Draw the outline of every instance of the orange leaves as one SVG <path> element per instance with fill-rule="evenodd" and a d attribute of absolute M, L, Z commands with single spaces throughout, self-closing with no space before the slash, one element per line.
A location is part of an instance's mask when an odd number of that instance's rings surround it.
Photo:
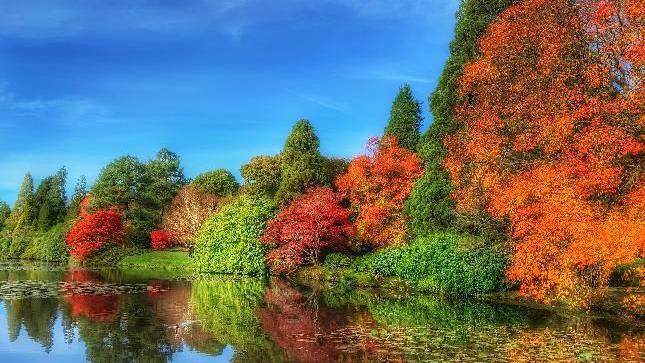
<path fill-rule="evenodd" d="M 541 298 L 556 296 L 584 305 L 592 292 L 605 284 L 612 268 L 643 254 L 644 216 L 634 210 L 643 207 L 643 196 L 637 189 L 643 182 L 640 165 L 644 148 L 642 130 L 643 118 L 639 107 L 624 97 L 642 92 L 637 83 L 630 83 L 636 87 L 609 87 L 621 69 L 604 64 L 603 52 L 625 48 L 620 34 L 632 32 L 633 23 L 626 22 L 623 28 L 615 28 L 616 6 L 631 2 L 582 0 L 575 5 L 566 0 L 527 0 L 511 7 L 491 26 L 481 41 L 481 57 L 466 67 L 460 82 L 462 94 L 468 101 L 457 108 L 457 121 L 461 123 L 461 130 L 443 140 L 450 153 L 444 163 L 454 185 L 453 197 L 459 211 L 468 212 L 484 207 L 495 217 L 510 220 L 515 245 L 512 265 L 507 272 L 508 277 L 520 283 L 522 292 Z M 593 22 L 610 23 L 615 31 L 613 39 L 600 32 L 598 24 L 592 33 L 589 27 Z M 601 35 L 603 43 L 597 44 Z"/>
<path fill-rule="evenodd" d="M 376 144 L 373 139 L 368 145 L 368 154 L 354 158 L 350 164 L 347 173 L 337 179 L 336 184 L 341 195 L 350 201 L 356 214 L 356 222 L 357 236 L 361 241 L 378 246 L 384 246 L 392 244 L 404 244 L 406 235 L 406 230 L 402 215 L 403 204 L 410 194 L 414 183 L 421 175 L 423 171 L 420 160 L 416 154 L 399 146 L 395 138 L 387 135 Z"/>

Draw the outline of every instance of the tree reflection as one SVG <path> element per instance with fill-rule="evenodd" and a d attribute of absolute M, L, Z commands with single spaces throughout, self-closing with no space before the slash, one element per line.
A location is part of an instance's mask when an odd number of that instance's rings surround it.
<path fill-rule="evenodd" d="M 23 326 L 27 334 L 32 340 L 40 343 L 44 348 L 46 352 L 50 351 L 53 345 L 53 336 L 52 332 L 58 313 L 58 301 L 54 298 L 33 298 L 27 299 L 6 300 L 4 301 L 8 325 L 8 333 L 10 341 L 15 341 L 18 337 Z"/>
<path fill-rule="evenodd" d="M 224 345 L 230 345 L 235 349 L 234 362 L 282 362 L 286 360 L 281 351 L 264 333 L 256 312 L 262 304 L 264 295 L 264 280 L 243 278 L 245 279 L 229 279 L 197 281 L 193 282 L 192 302 L 196 318 L 203 329 L 212 334 L 214 338 Z"/>

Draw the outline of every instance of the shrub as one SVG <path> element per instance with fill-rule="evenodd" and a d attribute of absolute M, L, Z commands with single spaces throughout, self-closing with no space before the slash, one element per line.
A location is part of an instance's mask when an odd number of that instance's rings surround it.
<path fill-rule="evenodd" d="M 322 251 L 332 249 L 345 248 L 349 239 L 355 234 L 349 218 L 351 214 L 349 210 L 339 205 L 338 196 L 329 188 L 316 187 L 309 190 L 297 198 L 275 218 L 269 222 L 266 230 L 260 239 L 263 243 L 269 245 L 277 245 L 277 248 L 269 252 L 267 259 L 273 272 L 279 274 L 292 272 L 294 268 L 306 264 L 315 264 L 319 262 L 319 255 Z"/>
<path fill-rule="evenodd" d="M 63 223 L 59 223 L 41 236 L 39 239 L 40 247 L 39 259 L 46 261 L 66 261 L 70 255 L 68 247 L 66 243 L 66 236 L 69 229 L 67 225 Z"/>
<path fill-rule="evenodd" d="M 401 277 L 417 284 L 420 288 L 437 293 L 460 295 L 470 295 L 495 291 L 503 289 L 504 269 L 506 262 L 505 256 L 497 249 L 486 245 L 482 239 L 470 236 L 448 233 L 438 233 L 425 237 L 421 237 L 408 247 L 389 247 L 371 254 L 356 259 L 352 266 L 355 270 L 383 276 Z"/>
<path fill-rule="evenodd" d="M 323 264 L 326 268 L 333 269 L 347 268 L 352 264 L 353 260 L 350 256 L 344 255 L 346 254 L 335 252 L 337 253 L 332 253 L 326 256 Z"/>
<path fill-rule="evenodd" d="M 172 235 L 166 230 L 153 230 L 150 236 L 152 249 L 156 250 L 160 250 L 165 249 L 173 245 Z"/>
<path fill-rule="evenodd" d="M 239 188 L 239 184 L 231 172 L 225 169 L 218 169 L 198 175 L 192 183 L 195 188 L 203 193 L 207 193 L 222 197 L 225 196 L 231 196 L 235 194 Z"/>
<path fill-rule="evenodd" d="M 266 226 L 268 220 L 274 216 L 276 208 L 273 202 L 265 198 L 258 198 L 247 196 L 243 196 L 236 199 L 231 203 L 221 208 L 219 212 L 209 217 L 198 234 L 193 255 L 196 267 L 199 271 L 223 273 L 258 275 L 265 273 L 264 248 L 260 243 L 259 238 Z"/>
<path fill-rule="evenodd" d="M 108 244 L 115 244 L 123 242 L 125 235 L 123 221 L 120 213 L 112 210 L 101 210 L 89 215 L 82 219 L 72 228 L 67 236 L 66 241 L 70 249 L 70 254 L 75 258 L 80 261 L 84 260 Z"/>

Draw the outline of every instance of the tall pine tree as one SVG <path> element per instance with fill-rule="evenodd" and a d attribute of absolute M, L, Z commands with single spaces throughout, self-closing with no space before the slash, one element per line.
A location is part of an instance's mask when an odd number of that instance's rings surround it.
<path fill-rule="evenodd" d="M 286 204 L 302 193 L 309 187 L 329 183 L 328 174 L 325 168 L 324 159 L 320 153 L 319 148 L 319 140 L 309 120 L 301 119 L 294 125 L 290 134 L 285 143 L 281 156 L 281 178 L 279 187 L 276 196 L 276 202 L 282 205 Z"/>
<path fill-rule="evenodd" d="M 67 210 L 66 186 L 67 170 L 63 167 L 54 175 L 43 179 L 36 190 L 33 200 L 30 221 L 33 226 L 38 229 L 43 230 L 49 229 L 58 223 L 63 221 Z"/>
<path fill-rule="evenodd" d="M 465 101 L 458 93 L 458 80 L 462 73 L 465 64 L 477 58 L 479 54 L 478 41 L 496 17 L 516 0 L 463 0 L 457 15 L 454 40 L 450 43 L 450 55 L 446 63 L 436 89 L 430 97 L 430 107 L 434 120 L 419 143 L 418 150 L 425 164 L 425 175 L 417 181 L 410 199 L 406 202 L 405 210 L 408 220 L 409 230 L 416 235 L 422 235 L 432 231 L 456 228 L 461 229 L 466 228 L 481 232 L 481 226 L 486 224 L 487 216 L 476 216 L 469 222 L 457 222 L 454 203 L 450 197 L 452 189 L 451 183 L 443 164 L 447 151 L 443 143 L 445 136 L 454 133 L 457 129 L 454 113 L 456 107 Z M 463 224 L 472 225 L 467 227 Z"/>
<path fill-rule="evenodd" d="M 396 137 L 400 146 L 404 147 L 410 150 L 415 151 L 420 138 L 420 128 L 423 120 L 421 112 L 421 103 L 414 98 L 411 88 L 408 84 L 404 84 L 400 89 L 398 94 L 393 103 L 391 109 L 389 122 L 385 130 L 385 135 L 392 135 Z"/>
<path fill-rule="evenodd" d="M 69 219 L 74 219 L 79 215 L 81 202 L 88 194 L 86 177 L 82 174 L 77 181 L 76 186 L 75 184 L 74 192 L 70 201 L 66 218 Z"/>

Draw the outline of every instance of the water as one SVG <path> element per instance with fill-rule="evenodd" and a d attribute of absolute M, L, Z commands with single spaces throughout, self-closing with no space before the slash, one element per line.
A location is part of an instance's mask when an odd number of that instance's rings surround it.
<path fill-rule="evenodd" d="M 332 362 L 424 361 L 497 362 L 606 361 L 645 362 L 645 332 L 641 325 L 586 317 L 566 317 L 547 311 L 475 301 L 449 301 L 423 295 L 401 296 L 371 291 L 354 291 L 346 293 L 324 293 L 298 288 L 283 280 L 263 280 L 223 277 L 195 277 L 176 279 L 156 273 L 128 272 L 109 270 L 76 270 L 39 264 L 0 263 L 0 361 L 5 362 L 137 362 Z"/>

